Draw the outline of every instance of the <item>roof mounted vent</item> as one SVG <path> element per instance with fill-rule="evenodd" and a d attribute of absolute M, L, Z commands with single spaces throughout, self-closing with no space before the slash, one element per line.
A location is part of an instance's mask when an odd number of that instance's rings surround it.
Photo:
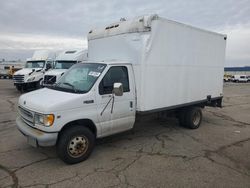
<path fill-rule="evenodd" d="M 143 16 L 142 20 L 143 19 L 144 26 L 147 27 L 151 27 L 151 23 L 154 19 L 155 20 L 159 19 L 159 16 L 156 14 L 151 14 L 153 15 L 149 15 Z M 140 20 L 139 20 L 140 22 L 142 21 Z"/>
<path fill-rule="evenodd" d="M 112 25 L 105 28 L 105 30 L 111 29 L 114 28 L 119 27 L 119 24 L 115 24 L 117 25 Z"/>

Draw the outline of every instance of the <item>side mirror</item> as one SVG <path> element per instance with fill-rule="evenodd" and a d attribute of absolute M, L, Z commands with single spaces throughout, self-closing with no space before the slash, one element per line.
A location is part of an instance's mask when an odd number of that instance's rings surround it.
<path fill-rule="evenodd" d="M 113 92 L 115 95 L 116 96 L 122 96 L 123 94 L 123 87 L 122 83 L 114 83 L 113 88 Z"/>
<path fill-rule="evenodd" d="M 48 70 L 52 68 L 51 64 L 46 64 L 46 69 Z"/>

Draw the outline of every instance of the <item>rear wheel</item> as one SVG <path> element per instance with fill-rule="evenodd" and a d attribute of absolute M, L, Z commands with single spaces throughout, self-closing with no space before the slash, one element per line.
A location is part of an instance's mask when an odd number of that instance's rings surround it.
<path fill-rule="evenodd" d="M 65 163 L 72 164 L 78 163 L 87 159 L 90 155 L 93 150 L 95 143 L 95 137 L 93 133 L 87 128 L 83 126 L 76 126 L 65 130 L 60 136 L 57 145 L 57 151 L 59 158 L 65 162 Z"/>
<path fill-rule="evenodd" d="M 200 125 L 202 121 L 202 111 L 200 107 L 191 107 L 184 110 L 180 111 L 179 120 L 180 125 L 184 126 L 191 129 L 195 129 L 199 128 Z"/>
<path fill-rule="evenodd" d="M 187 112 L 185 122 L 186 126 L 191 129 L 196 129 L 200 126 L 202 119 L 202 113 L 201 108 L 197 107 L 192 107 L 194 108 L 190 108 Z"/>
<path fill-rule="evenodd" d="M 184 127 L 185 125 L 185 119 L 186 113 L 186 109 L 181 109 L 183 110 L 179 110 L 177 113 L 177 117 L 179 121 L 179 124 Z"/>

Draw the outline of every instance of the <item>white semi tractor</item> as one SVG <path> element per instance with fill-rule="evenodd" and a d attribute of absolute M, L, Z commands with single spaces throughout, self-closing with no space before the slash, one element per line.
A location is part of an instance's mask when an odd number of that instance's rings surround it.
<path fill-rule="evenodd" d="M 50 86 L 56 83 L 65 72 L 74 64 L 82 62 L 87 61 L 87 50 L 79 49 L 69 49 L 71 50 L 66 50 L 62 52 L 56 57 L 55 61 L 54 68 L 48 71 L 44 74 L 43 82 L 43 86 Z"/>
<path fill-rule="evenodd" d="M 88 35 L 88 56 L 89 62 L 73 65 L 62 77 L 54 87 L 41 89 L 21 96 L 18 103 L 19 115 L 16 120 L 18 129 L 28 138 L 28 143 L 34 146 L 51 146 L 56 145 L 59 157 L 68 164 L 76 163 L 87 159 L 93 150 L 96 139 L 132 129 L 137 116 L 152 113 L 175 113 L 181 125 L 194 129 L 200 126 L 202 119 L 202 110 L 205 106 L 222 107 L 224 63 L 225 57 L 226 35 L 219 34 L 172 21 L 153 15 L 137 17 L 131 20 L 114 23 L 102 28 L 91 30 Z"/>
<path fill-rule="evenodd" d="M 32 58 L 27 59 L 27 61 L 24 68 L 14 73 L 13 80 L 15 87 L 16 85 L 17 90 L 22 91 L 32 88 L 40 88 L 44 73 L 52 68 L 54 59 L 55 59 L 55 53 L 53 53 L 47 50 L 39 50 L 35 51 L 32 57 Z"/>

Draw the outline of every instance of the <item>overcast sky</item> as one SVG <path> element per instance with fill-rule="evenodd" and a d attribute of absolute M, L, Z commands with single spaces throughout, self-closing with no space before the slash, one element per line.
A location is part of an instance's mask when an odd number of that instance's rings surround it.
<path fill-rule="evenodd" d="M 226 62 L 226 66 L 237 66 L 250 65 L 250 0 L 168 0 L 122 0 L 88 0 L 90 1 L 82 0 L 6 0 L 0 0 L 0 59 L 25 59 L 31 56 L 33 51 L 37 49 L 55 49 L 59 50 L 69 48 L 80 48 L 87 47 L 86 36 L 89 30 L 98 26 L 103 26 L 110 23 L 118 21 L 121 17 L 129 18 L 141 15 L 156 13 L 163 17 L 195 26 L 214 31 L 223 33 L 228 35 Z"/>

